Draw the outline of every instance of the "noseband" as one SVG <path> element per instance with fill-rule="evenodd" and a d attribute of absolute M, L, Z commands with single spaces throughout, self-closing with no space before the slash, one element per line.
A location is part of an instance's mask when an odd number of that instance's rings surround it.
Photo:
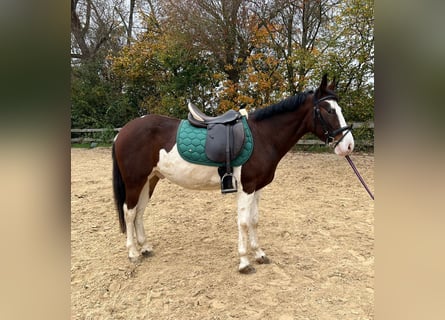
<path fill-rule="evenodd" d="M 348 132 L 352 131 L 352 125 L 342 127 L 338 129 L 331 131 L 328 124 L 323 117 L 320 110 L 319 103 L 326 100 L 337 100 L 336 96 L 330 95 L 319 99 L 314 102 L 314 128 L 317 124 L 317 119 L 321 125 L 323 129 L 325 137 L 326 137 L 325 144 L 329 144 L 335 141 L 335 137 L 339 134 L 345 132 L 339 140 L 334 143 L 334 148 L 341 142 Z"/>

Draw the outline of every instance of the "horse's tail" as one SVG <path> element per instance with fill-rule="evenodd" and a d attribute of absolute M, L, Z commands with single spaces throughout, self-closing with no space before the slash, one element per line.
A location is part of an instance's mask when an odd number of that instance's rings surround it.
<path fill-rule="evenodd" d="M 126 232 L 126 226 L 123 206 L 125 202 L 126 194 L 125 186 L 122 177 L 116 158 L 115 151 L 115 146 L 113 142 L 112 149 L 113 171 L 113 187 L 115 203 L 117 208 L 120 226 L 120 230 L 124 233 Z"/>

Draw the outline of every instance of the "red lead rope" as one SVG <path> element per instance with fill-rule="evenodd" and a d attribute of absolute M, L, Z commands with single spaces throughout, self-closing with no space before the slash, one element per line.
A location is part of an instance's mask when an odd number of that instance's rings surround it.
<path fill-rule="evenodd" d="M 373 195 L 367 186 L 365 182 L 359 173 L 354 164 L 349 156 L 350 155 L 346 155 L 345 157 L 354 171 L 360 181 L 372 199 L 374 200 L 374 196 Z"/>

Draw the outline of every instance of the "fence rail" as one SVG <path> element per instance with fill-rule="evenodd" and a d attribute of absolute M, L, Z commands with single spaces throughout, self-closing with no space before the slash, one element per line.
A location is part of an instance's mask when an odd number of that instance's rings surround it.
<path fill-rule="evenodd" d="M 76 134 L 81 135 L 98 133 L 115 132 L 119 132 L 122 128 L 115 128 L 111 129 L 103 128 L 95 128 L 79 129 L 73 128 L 75 129 L 71 129 L 71 134 Z M 109 141 L 104 141 L 104 137 L 71 137 L 71 143 L 80 143 L 103 142 L 112 142 L 113 138 L 109 139 Z M 316 139 L 300 139 L 297 144 L 300 145 L 324 145 L 324 142 Z M 365 127 L 370 129 L 374 129 L 374 122 L 353 122 L 353 128 L 360 128 Z M 374 142 L 371 140 L 357 140 L 356 144 L 364 146 L 373 146 Z"/>
<path fill-rule="evenodd" d="M 100 132 L 115 131 L 117 132 L 121 130 L 121 128 L 105 129 L 107 128 L 100 128 L 98 129 L 71 129 L 71 133 L 91 133 Z"/>

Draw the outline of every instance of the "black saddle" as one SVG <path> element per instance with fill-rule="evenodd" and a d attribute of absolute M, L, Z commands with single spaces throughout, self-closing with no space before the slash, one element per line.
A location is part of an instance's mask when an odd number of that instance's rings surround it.
<path fill-rule="evenodd" d="M 230 110 L 222 115 L 214 117 L 208 116 L 201 112 L 197 107 L 190 103 L 188 106 L 189 110 L 188 119 L 191 124 L 197 127 L 207 128 L 209 124 L 230 124 L 235 121 L 241 118 L 240 113 L 234 110 Z"/>
<path fill-rule="evenodd" d="M 205 152 L 208 159 L 212 161 L 225 164 L 218 169 L 221 179 L 221 189 L 222 193 L 237 192 L 237 182 L 232 172 L 231 161 L 235 159 L 241 152 L 245 142 L 245 136 L 244 127 L 241 119 L 242 115 L 238 112 L 234 110 L 230 110 L 222 115 L 215 117 L 207 116 L 198 109 L 193 104 L 189 103 L 189 108 L 188 121 L 194 126 L 207 129 L 207 133 L 205 147 Z"/>

